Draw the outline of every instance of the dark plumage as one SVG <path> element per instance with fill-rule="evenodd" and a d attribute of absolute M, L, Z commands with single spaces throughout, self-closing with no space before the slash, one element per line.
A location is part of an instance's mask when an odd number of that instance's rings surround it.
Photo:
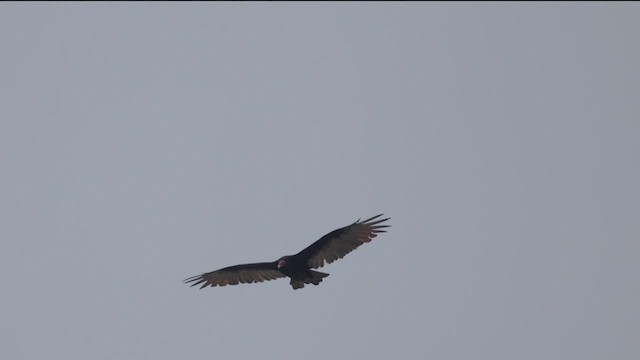
<path fill-rule="evenodd" d="M 381 214 L 363 221 L 359 220 L 352 224 L 330 232 L 306 248 L 294 255 L 284 256 L 273 262 L 254 263 L 231 266 L 185 279 L 184 283 L 191 283 L 192 286 L 203 284 L 199 287 L 234 285 L 241 283 L 256 283 L 286 277 L 291 279 L 290 283 L 293 289 L 303 288 L 305 284 L 311 284 L 318 285 L 328 274 L 313 270 L 338 260 L 361 245 L 370 241 L 380 233 L 386 232 L 385 228 L 391 226 L 381 224 L 390 218 L 375 220 L 383 215 Z"/>

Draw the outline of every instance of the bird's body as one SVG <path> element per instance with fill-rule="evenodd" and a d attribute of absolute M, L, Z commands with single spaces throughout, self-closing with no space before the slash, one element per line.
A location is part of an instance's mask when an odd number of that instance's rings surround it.
<path fill-rule="evenodd" d="M 277 267 L 283 274 L 291 279 L 290 283 L 294 289 L 302 288 L 306 284 L 313 283 L 311 284 L 317 285 L 321 282 L 323 278 L 329 276 L 329 274 L 311 270 L 306 262 L 304 258 L 293 255 L 283 257 L 277 261 Z"/>
<path fill-rule="evenodd" d="M 202 284 L 201 289 L 208 286 L 216 286 L 235 285 L 241 283 L 250 283 L 266 281 L 289 276 L 292 289 L 303 288 L 305 284 L 311 284 L 318 285 L 328 274 L 312 270 L 321 267 L 326 263 L 330 263 L 342 257 L 364 243 L 368 242 L 379 233 L 387 232 L 383 229 L 391 225 L 380 225 L 389 218 L 376 220 L 381 214 L 361 222 L 359 220 L 348 226 L 332 231 L 295 255 L 284 256 L 273 262 L 254 263 L 231 266 L 186 279 L 184 283 L 192 283 L 191 286 Z"/>

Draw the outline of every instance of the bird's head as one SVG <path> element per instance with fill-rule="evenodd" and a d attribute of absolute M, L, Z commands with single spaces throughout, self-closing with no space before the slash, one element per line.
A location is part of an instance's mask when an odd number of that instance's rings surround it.
<path fill-rule="evenodd" d="M 288 261 L 293 257 L 291 256 L 284 256 L 277 260 L 277 268 L 280 269 L 287 267 L 288 263 Z"/>
<path fill-rule="evenodd" d="M 284 259 L 280 259 L 277 264 L 277 268 L 280 269 L 286 266 L 286 260 Z"/>

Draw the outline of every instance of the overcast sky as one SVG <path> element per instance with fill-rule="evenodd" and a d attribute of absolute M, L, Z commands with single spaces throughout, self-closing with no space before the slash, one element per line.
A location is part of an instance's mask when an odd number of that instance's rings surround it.
<path fill-rule="evenodd" d="M 7 3 L 0 5 L 0 281 L 0 359 L 112 360 L 117 359 L 464 359 L 511 360 L 568 359 L 640 359 L 640 73 L 640 5 L 636 3 L 474 4 L 432 3 L 261 3 L 245 4 Z M 321 285 L 293 291 L 286 280 L 200 290 L 181 284 L 184 278 L 238 263 L 268 261 L 298 251 L 331 230 L 380 213 L 391 216 L 389 231 L 323 270 L 331 274 Z"/>

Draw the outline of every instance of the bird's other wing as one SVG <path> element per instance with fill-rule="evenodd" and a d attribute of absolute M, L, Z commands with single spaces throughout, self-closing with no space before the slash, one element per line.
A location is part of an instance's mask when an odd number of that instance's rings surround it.
<path fill-rule="evenodd" d="M 183 283 L 191 283 L 191 287 L 201 284 L 200 289 L 209 286 L 215 286 L 236 285 L 240 283 L 256 283 L 286 277 L 283 273 L 278 270 L 276 262 L 266 262 L 262 263 L 256 263 L 237 265 L 224 268 L 185 279 Z"/>
<path fill-rule="evenodd" d="M 385 228 L 391 225 L 382 225 L 382 223 L 390 218 L 386 218 L 377 220 L 383 214 L 381 214 L 363 221 L 359 220 L 348 226 L 333 231 L 327 234 L 294 256 L 305 259 L 310 268 L 318 268 L 342 258 L 347 254 L 363 244 L 369 242 L 380 233 L 386 232 Z"/>

